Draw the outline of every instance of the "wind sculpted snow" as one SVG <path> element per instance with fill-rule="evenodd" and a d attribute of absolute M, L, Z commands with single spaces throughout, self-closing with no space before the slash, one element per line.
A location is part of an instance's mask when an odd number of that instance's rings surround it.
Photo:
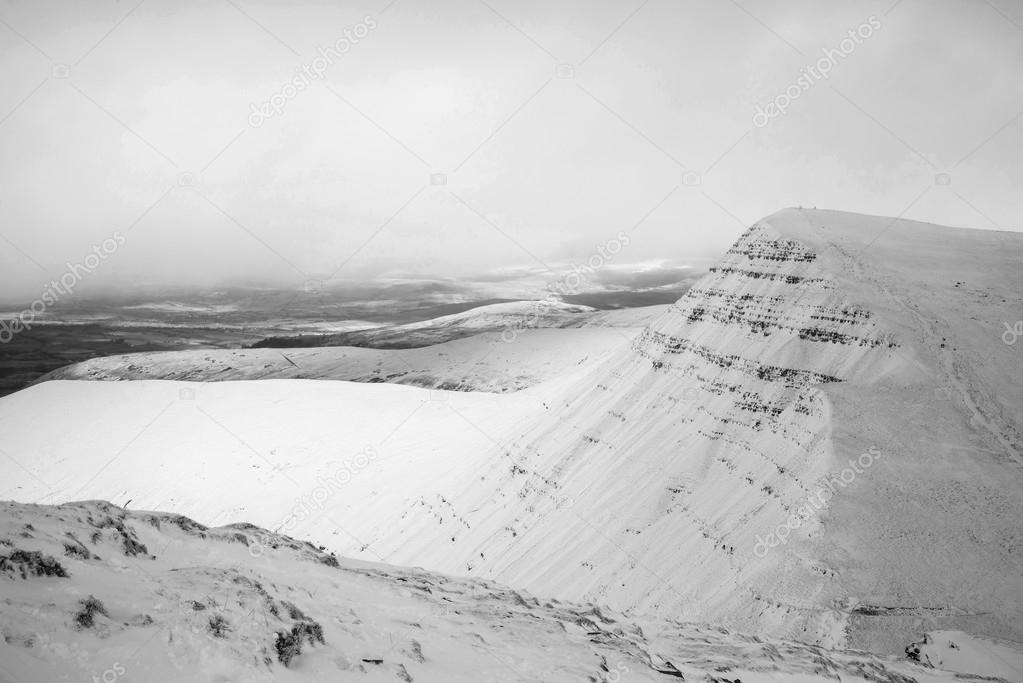
<path fill-rule="evenodd" d="M 1002 333 L 1023 315 L 1023 245 L 1018 235 L 954 229 L 837 212 L 786 210 L 754 224 L 707 275 L 632 341 L 593 364 L 576 365 L 530 388 L 506 396 L 336 382 L 115 383 L 48 382 L 0 400 L 0 429 L 5 436 L 1 496 L 31 503 L 96 497 L 195 516 L 212 523 L 247 521 L 307 538 L 341 554 L 496 580 L 540 594 L 674 618 L 693 619 L 835 647 L 898 653 L 930 629 L 1023 641 L 1023 554 L 1019 534 L 1023 495 L 1020 465 L 1023 341 L 1009 345 Z"/>

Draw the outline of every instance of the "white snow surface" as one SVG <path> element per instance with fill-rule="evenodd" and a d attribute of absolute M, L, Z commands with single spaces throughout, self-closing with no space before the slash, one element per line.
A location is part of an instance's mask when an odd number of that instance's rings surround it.
<path fill-rule="evenodd" d="M 352 347 L 323 347 L 286 349 L 266 348 L 230 350 L 219 349 L 137 353 L 96 358 L 74 364 L 50 373 L 39 381 L 62 379 L 114 381 L 118 380 L 162 379 L 204 382 L 258 379 L 316 379 L 390 383 L 459 391 L 489 391 L 498 393 L 522 389 L 559 376 L 568 368 L 600 362 L 620 347 L 627 346 L 642 327 L 590 327 L 580 328 L 516 330 L 514 337 L 493 332 L 414 349 L 376 349 Z"/>
<path fill-rule="evenodd" d="M 1003 332 L 1023 316 L 1023 237 L 1017 234 L 955 229 L 846 213 L 791 209 L 754 224 L 712 271 L 632 342 L 512 394 L 454 392 L 405 386 L 288 380 L 229 382 L 46 382 L 0 400 L 0 498 L 49 503 L 92 498 L 185 514 L 212 525 L 246 521 L 310 540 L 342 555 L 491 579 L 535 593 L 653 615 L 713 622 L 734 630 L 897 654 L 926 631 L 963 631 L 978 637 L 1023 641 L 1023 473 L 1023 342 L 1003 342 Z M 840 485 L 820 483 L 869 453 L 869 463 Z M 792 531 L 773 548 L 758 543 L 788 521 Z"/>
<path fill-rule="evenodd" d="M 168 682 L 295 681 L 414 681 L 418 683 L 464 681 L 741 681 L 748 683 L 839 681 L 883 683 L 944 683 L 956 680 L 954 673 L 925 667 L 902 658 L 886 658 L 740 634 L 708 626 L 619 613 L 602 606 L 545 599 L 489 581 L 334 558 L 311 545 L 246 525 L 208 528 L 176 514 L 125 511 L 106 502 L 90 501 L 52 507 L 0 503 L 0 634 L 0 680 L 9 683 L 86 680 Z M 977 651 L 962 649 L 955 670 L 969 670 L 976 659 L 1016 656 L 1012 648 L 992 643 Z M 292 657 L 286 657 L 288 638 L 297 633 L 302 646 Z"/>

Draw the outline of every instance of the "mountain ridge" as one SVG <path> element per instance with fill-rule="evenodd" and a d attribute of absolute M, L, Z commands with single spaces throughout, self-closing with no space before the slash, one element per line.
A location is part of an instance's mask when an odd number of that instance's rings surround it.
<path fill-rule="evenodd" d="M 867 545 L 881 556 L 897 553 L 903 562 L 886 570 L 873 561 L 875 576 L 862 576 L 843 586 L 834 571 L 864 549 L 846 541 L 821 549 L 830 528 L 849 535 L 850 521 L 870 511 L 853 496 L 843 496 L 804 524 L 781 558 L 773 556 L 750 570 L 755 539 L 786 520 L 795 505 L 820 488 L 818 480 L 843 470 L 844 461 L 888 444 L 899 428 L 871 413 L 868 421 L 852 430 L 834 416 L 858 390 L 893 394 L 891 410 L 917 418 L 905 396 L 948 388 L 927 385 L 924 351 L 893 312 L 857 287 L 848 295 L 844 283 L 863 274 L 844 275 L 826 245 L 812 249 L 793 237 L 806 239 L 806 212 L 788 210 L 767 218 L 750 228 L 717 266 L 614 360 L 578 383 L 555 417 L 525 433 L 507 449 L 517 461 L 509 473 L 497 473 L 505 499 L 525 491 L 525 501 L 540 508 L 525 527 L 580 526 L 599 544 L 596 551 L 584 551 L 561 534 L 510 544 L 499 560 L 473 563 L 507 581 L 584 594 L 583 587 L 619 606 L 684 610 L 703 599 L 712 602 L 695 613 L 735 619 L 745 627 L 815 634 L 823 641 L 892 648 L 889 631 L 910 628 L 900 611 L 856 609 L 862 599 L 880 603 L 963 595 L 951 578 L 930 574 L 919 587 L 902 575 L 921 552 L 963 581 L 973 570 L 947 567 L 947 559 L 957 551 L 949 540 L 938 551 L 916 543 L 901 551 L 893 542 Z M 947 440 L 970 451 L 978 438 L 1011 445 L 1005 460 L 987 461 L 983 447 L 973 451 L 983 463 L 946 458 L 947 472 L 921 476 L 920 450 L 897 442 L 882 463 L 895 463 L 899 497 L 908 495 L 936 518 L 911 514 L 905 524 L 889 521 L 891 505 L 878 505 L 870 521 L 886 534 L 906 534 L 920 520 L 932 535 L 953 518 L 946 477 L 968 467 L 976 493 L 975 525 L 998 539 L 996 551 L 971 536 L 971 525 L 955 524 L 957 540 L 1001 568 L 1003 582 L 982 603 L 1006 614 L 993 632 L 1019 637 L 1020 607 L 1012 592 L 1021 558 L 1013 520 L 1023 518 L 1018 470 L 1000 471 L 1015 460 L 1011 444 L 1018 427 L 1008 416 L 992 436 L 966 426 Z M 924 398 L 913 410 L 939 410 L 962 420 L 962 412 L 1006 394 L 970 380 L 961 407 Z M 812 213 L 842 237 L 888 234 L 899 248 L 900 227 L 865 225 L 863 217 L 840 214 L 857 229 L 834 224 L 836 213 Z M 541 578 L 547 562 L 559 566 L 571 557 L 598 568 L 592 582 L 569 575 L 562 579 Z M 658 563 L 689 569 L 689 592 L 650 587 L 663 581 L 648 569 Z M 608 504 L 606 494 L 659 490 L 664 510 L 651 510 L 648 501 Z M 630 456 L 642 453 L 645 465 L 667 475 L 668 486 L 659 486 Z M 681 448 L 699 454 L 689 463 L 651 455 Z M 731 480 L 750 497 L 746 502 L 722 491 L 719 482 Z M 645 574 L 638 588 L 613 584 L 608 578 Z M 653 542 L 634 543 L 632 538 L 660 525 Z M 990 353 L 1005 352 L 996 333 L 986 340 Z M 688 401 L 697 405 L 695 416 L 670 410 Z M 485 549 L 496 529 L 491 526 L 475 541 Z M 667 522 L 674 509 L 692 517 L 684 523 Z M 898 580 L 902 585 L 879 591 L 866 586 Z M 959 615 L 946 606 L 939 616 L 957 624 Z M 669 551 L 663 542 L 681 536 L 687 539 Z M 873 498 L 880 499 L 887 487 L 874 481 Z M 569 511 L 558 506 L 559 497 L 577 501 Z M 484 501 L 469 498 L 464 507 L 477 509 Z M 862 398 L 854 396 L 853 412 L 862 411 Z M 695 429 L 705 439 L 694 441 L 686 431 Z M 961 237 L 975 239 L 980 235 L 961 230 Z"/>
<path fill-rule="evenodd" d="M 631 342 L 592 367 L 584 367 L 508 396 L 455 396 L 403 387 L 333 385 L 314 387 L 292 380 L 198 385 L 195 404 L 176 404 L 171 396 L 187 385 L 155 382 L 85 387 L 50 382 L 0 401 L 0 428 L 8 429 L 19 449 L 43 453 L 39 466 L 90 480 L 76 496 L 135 496 L 144 506 L 218 519 L 245 519 L 314 539 L 341 553 L 497 580 L 543 594 L 713 623 L 836 647 L 898 653 L 927 626 L 1023 641 L 1023 555 L 1018 527 L 1023 511 L 1018 453 L 1023 385 L 1017 347 L 1002 342 L 1001 327 L 1021 311 L 1020 238 L 847 214 L 788 209 L 756 222 L 705 277 Z M 286 475 L 307 495 L 330 460 L 375 432 L 388 434 L 384 451 L 297 521 L 284 488 L 247 508 L 261 487 Z M 75 439 L 85 435 L 103 450 L 146 449 L 146 459 L 173 476 L 157 486 L 132 457 L 118 462 L 128 471 L 91 473 L 104 459 L 92 453 L 72 456 Z M 45 430 L 37 414 L 58 395 L 81 413 L 78 426 Z M 13 471 L 0 495 L 39 500 L 60 499 L 21 472 Z M 151 436 L 132 447 L 135 430 L 166 419 L 170 446 Z M 132 398 L 146 409 L 125 426 L 116 406 Z M 235 436 L 207 443 L 198 434 L 218 434 L 208 417 Z M 250 463 L 251 470 L 220 471 L 216 461 Z M 779 543 L 758 554 L 772 532 Z M 186 478 L 191 467 L 204 473 L 198 482 Z M 175 495 L 187 482 L 196 496 Z M 118 435 L 98 439 L 97 425 Z"/>

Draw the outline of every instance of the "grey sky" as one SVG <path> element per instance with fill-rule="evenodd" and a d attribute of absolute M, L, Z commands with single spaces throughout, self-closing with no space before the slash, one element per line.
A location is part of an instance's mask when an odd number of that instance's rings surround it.
<path fill-rule="evenodd" d="M 1023 3 L 1016 0 L 888 0 L 881 2 L 654 0 L 629 2 L 476 0 L 348 2 L 173 1 L 57 2 L 33 1 L 0 3 L 0 285 L 2 297 L 32 296 L 118 230 L 127 238 L 81 288 L 148 283 L 203 284 L 235 280 L 275 282 L 416 272 L 462 275 L 500 268 L 583 261 L 622 230 L 632 238 L 615 262 L 695 259 L 725 249 L 746 224 L 787 205 L 811 205 L 981 228 L 1019 229 L 1023 224 Z M 792 100 L 786 112 L 755 128 L 752 116 L 873 15 L 880 26 Z M 254 128 L 253 105 L 268 101 L 321 54 L 365 22 L 364 36 L 307 83 Z M 430 184 L 436 173 L 446 174 L 446 185 Z"/>

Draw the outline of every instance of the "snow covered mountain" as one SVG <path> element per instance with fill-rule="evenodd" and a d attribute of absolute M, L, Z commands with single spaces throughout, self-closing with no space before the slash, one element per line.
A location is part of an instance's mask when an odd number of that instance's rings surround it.
<path fill-rule="evenodd" d="M 921 624 L 937 624 L 1023 640 L 1023 469 L 1023 367 L 1017 346 L 1003 341 L 1005 327 L 1023 316 L 1023 239 L 1017 234 L 970 231 L 838 213 L 788 210 L 763 220 L 746 232 L 715 268 L 631 346 L 564 391 L 547 418 L 531 423 L 501 446 L 506 460 L 467 475 L 446 501 L 453 513 L 443 521 L 473 553 L 461 554 L 473 571 L 538 590 L 666 614 L 692 614 L 744 628 L 880 650 L 898 649 Z M 433 521 L 422 521 L 401 537 L 366 538 L 395 562 L 413 561 L 424 554 Z M 451 553 L 439 567 L 459 570 Z"/>
<path fill-rule="evenodd" d="M 667 307 L 657 306 L 570 314 L 556 307 L 562 317 L 538 316 L 541 301 L 501 305 L 506 313 L 496 314 L 490 305 L 459 315 L 456 326 L 449 316 L 403 326 L 388 326 L 364 335 L 373 344 L 402 338 L 400 332 L 443 331 L 456 339 L 414 348 L 385 349 L 344 346 L 280 348 L 212 349 L 134 353 L 100 357 L 65 366 L 42 377 L 35 383 L 56 380 L 126 380 L 159 379 L 204 382 L 261 379 L 318 379 L 393 383 L 448 390 L 501 392 L 521 389 L 561 375 L 565 367 L 597 362 L 619 347 L 628 344 L 633 336 Z M 553 330 L 535 327 L 538 323 L 557 325 Z"/>
<path fill-rule="evenodd" d="M 54 507 L 0 504 L 0 634 L 0 679 L 7 683 L 68 680 L 141 681 L 441 681 L 649 681 L 688 680 L 765 682 L 842 680 L 881 683 L 938 683 L 955 680 L 955 674 L 921 666 L 955 656 L 953 671 L 974 671 L 1007 679 L 1023 659 L 1002 644 L 957 634 L 935 634 L 915 647 L 916 664 L 905 658 L 885 658 L 739 634 L 718 628 L 621 614 L 600 606 L 543 599 L 487 581 L 335 558 L 313 546 L 248 525 L 209 528 L 185 517 L 165 513 L 133 512 L 93 500 Z"/>
<path fill-rule="evenodd" d="M 747 231 L 716 267 L 630 344 L 512 395 L 450 392 L 409 387 L 287 380 L 201 384 L 150 381 L 113 383 L 47 382 L 0 400 L 0 433 L 4 434 L 0 496 L 30 503 L 96 498 L 185 514 L 211 524 L 247 521 L 311 540 L 344 555 L 491 579 L 539 594 L 665 617 L 710 621 L 730 628 L 839 647 L 898 653 L 925 631 L 950 630 L 1023 641 L 1023 556 L 1019 520 L 1023 518 L 1023 364 L 1009 332 L 1023 315 L 1023 238 L 1018 234 L 954 229 L 845 213 L 791 209 L 768 217 Z"/>

